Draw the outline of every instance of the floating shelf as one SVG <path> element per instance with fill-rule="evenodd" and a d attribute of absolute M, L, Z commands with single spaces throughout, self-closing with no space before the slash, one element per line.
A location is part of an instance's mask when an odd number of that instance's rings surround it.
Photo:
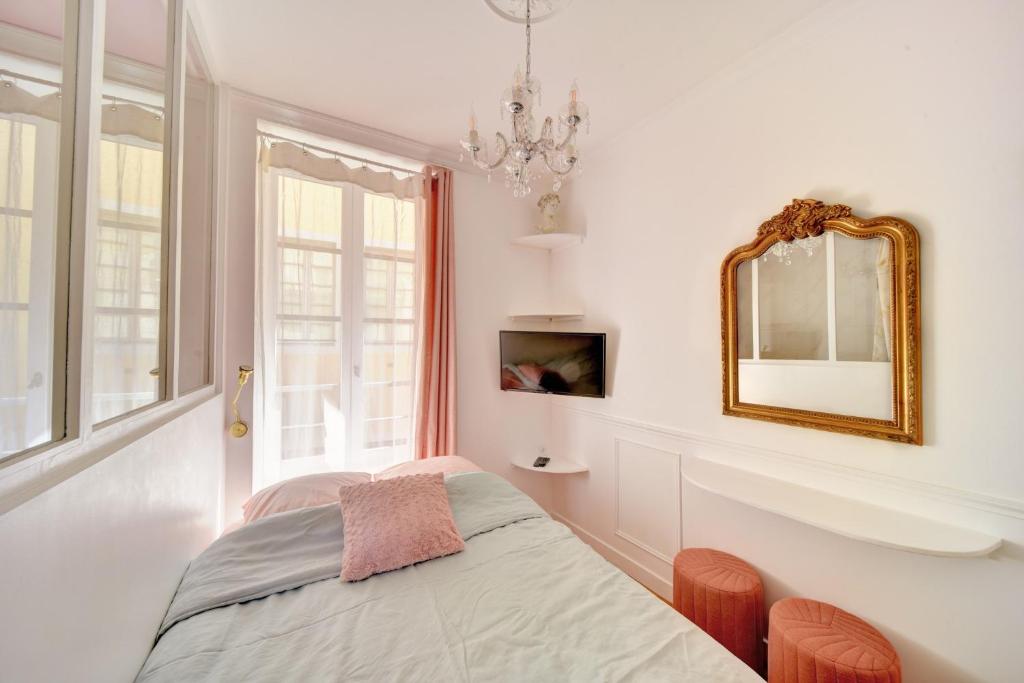
<path fill-rule="evenodd" d="M 746 470 L 723 465 L 699 458 L 687 458 L 683 467 L 683 478 L 694 486 L 755 508 L 780 515 L 849 538 L 885 547 L 927 555 L 950 557 L 980 557 L 988 555 L 1000 547 L 1002 539 L 979 532 L 897 510 L 876 505 L 794 484 Z"/>
<path fill-rule="evenodd" d="M 556 232 L 552 233 L 537 233 L 513 239 L 511 244 L 524 247 L 547 250 L 556 250 L 576 245 L 581 244 L 583 240 L 583 235 L 578 233 Z"/>
<path fill-rule="evenodd" d="M 513 459 L 512 463 L 515 467 L 536 472 L 551 474 L 567 474 L 580 473 L 589 471 L 588 467 L 571 460 L 556 457 L 552 457 L 546 466 L 542 468 L 533 467 L 532 464 L 537 456 L 518 456 Z"/>
<path fill-rule="evenodd" d="M 579 320 L 585 315 L 581 312 L 535 313 L 517 313 L 508 315 L 511 319 L 519 321 L 550 321 L 548 322 Z"/>

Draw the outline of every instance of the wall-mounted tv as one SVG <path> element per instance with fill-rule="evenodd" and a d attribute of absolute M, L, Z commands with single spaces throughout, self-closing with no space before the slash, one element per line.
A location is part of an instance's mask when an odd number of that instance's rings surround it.
<path fill-rule="evenodd" d="M 501 361 L 500 386 L 502 390 L 605 398 L 605 386 L 606 335 L 602 333 L 582 333 L 519 331 L 499 331 Z"/>

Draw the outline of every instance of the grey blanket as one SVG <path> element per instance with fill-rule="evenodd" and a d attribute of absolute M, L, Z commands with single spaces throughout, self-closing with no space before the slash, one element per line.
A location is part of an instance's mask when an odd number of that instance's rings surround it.
<path fill-rule="evenodd" d="M 215 541 L 189 566 L 159 630 L 158 637 L 180 621 L 207 610 L 261 598 L 318 581 L 339 576 L 344 543 L 343 522 L 339 505 L 331 504 L 272 515 L 249 524 Z M 467 473 L 448 476 L 446 486 L 455 522 L 464 540 L 511 523 L 545 515 L 542 509 L 499 476 L 489 473 Z"/>
<path fill-rule="evenodd" d="M 288 513 L 248 525 L 214 544 L 190 566 L 169 612 L 161 636 L 137 678 L 146 683 L 192 682 L 431 681 L 465 683 L 476 681 L 572 682 L 619 681 L 689 681 L 704 683 L 763 683 L 759 677 L 712 639 L 590 549 L 562 525 L 550 519 L 531 500 L 494 474 L 475 473 L 452 476 L 447 482 L 454 517 L 466 541 L 465 551 L 351 583 L 338 580 L 342 546 L 340 516 L 335 506 Z"/>

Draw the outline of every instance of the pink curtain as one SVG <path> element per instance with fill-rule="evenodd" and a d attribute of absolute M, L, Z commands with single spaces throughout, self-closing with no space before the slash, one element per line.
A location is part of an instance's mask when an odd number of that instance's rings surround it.
<path fill-rule="evenodd" d="M 452 194 L 452 171 L 441 167 L 427 166 L 425 170 L 425 230 L 423 260 L 423 287 L 418 365 L 418 384 L 415 437 L 415 455 L 417 459 L 456 454 L 455 298 L 454 281 L 454 228 Z"/>

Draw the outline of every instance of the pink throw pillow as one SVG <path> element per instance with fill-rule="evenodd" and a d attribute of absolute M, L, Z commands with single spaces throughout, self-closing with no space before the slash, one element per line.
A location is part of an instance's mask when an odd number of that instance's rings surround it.
<path fill-rule="evenodd" d="M 337 501 L 339 488 L 368 482 L 373 478 L 370 474 L 361 472 L 334 472 L 302 476 L 280 482 L 263 489 L 255 494 L 242 506 L 244 523 L 248 523 L 269 515 L 290 510 L 333 503 Z"/>
<path fill-rule="evenodd" d="M 412 564 L 462 551 L 466 546 L 453 520 L 442 473 L 396 477 L 388 480 L 343 487 L 338 493 L 343 516 L 344 538 L 341 577 L 343 581 L 359 581 L 372 575 L 404 567 Z"/>
<path fill-rule="evenodd" d="M 452 474 L 462 472 L 478 472 L 483 470 L 471 461 L 461 456 L 450 455 L 433 457 L 398 464 L 378 473 L 374 477 L 376 481 L 415 474 L 434 473 Z"/>

